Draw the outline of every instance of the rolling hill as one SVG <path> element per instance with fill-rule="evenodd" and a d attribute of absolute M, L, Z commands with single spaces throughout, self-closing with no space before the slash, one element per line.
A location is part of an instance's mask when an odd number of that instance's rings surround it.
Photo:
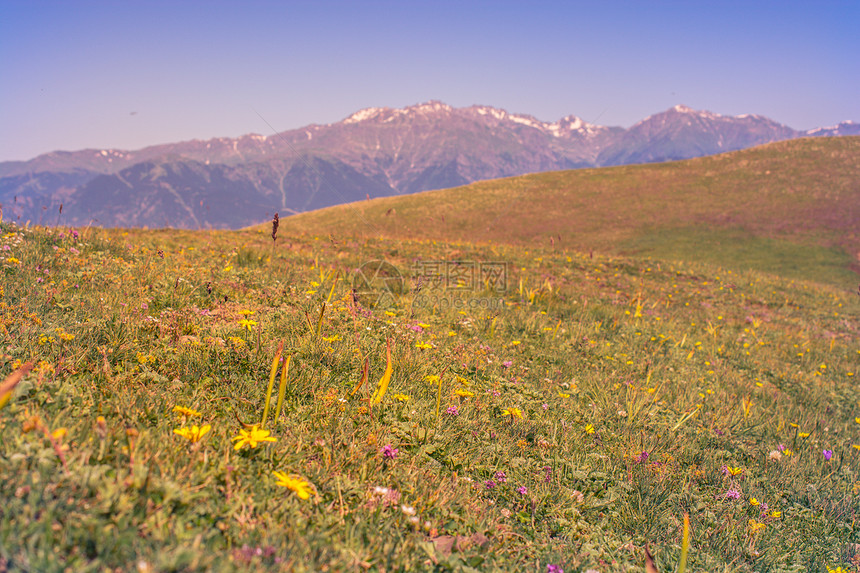
<path fill-rule="evenodd" d="M 457 188 L 357 202 L 290 217 L 281 224 L 294 232 L 333 238 L 386 236 L 414 239 L 539 245 L 668 258 L 695 259 L 773 272 L 794 278 L 835 282 L 855 289 L 860 261 L 860 137 L 794 139 L 721 155 L 668 163 L 551 172 L 475 183 Z"/>

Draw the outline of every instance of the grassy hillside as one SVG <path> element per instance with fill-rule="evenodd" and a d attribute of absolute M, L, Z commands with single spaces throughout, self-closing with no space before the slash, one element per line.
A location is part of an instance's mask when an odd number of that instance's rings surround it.
<path fill-rule="evenodd" d="M 674 571 L 688 550 L 687 571 L 855 571 L 860 563 L 860 481 L 859 298 L 841 288 L 697 263 L 670 263 L 578 253 L 568 245 L 480 246 L 407 239 L 339 240 L 296 236 L 284 224 L 274 245 L 267 231 L 182 232 L 22 229 L 3 224 L 0 270 L 0 496 L 0 571 L 462 571 L 601 572 L 644 571 L 648 546 L 660 571 Z M 680 164 L 546 176 L 592 180 L 683 170 Z M 393 265 L 384 273 L 370 261 L 383 259 Z M 536 179 L 521 178 L 503 184 L 530 186 Z M 690 521 L 689 542 L 684 540 L 684 514 Z M 490 198 L 493 186 L 471 188 Z"/>
<path fill-rule="evenodd" d="M 644 256 L 667 260 L 691 259 L 721 264 L 736 270 L 757 269 L 791 278 L 822 281 L 854 290 L 860 269 L 860 138 L 854 137 L 792 140 L 732 153 L 678 162 L 546 173 L 477 183 L 460 188 L 354 203 L 291 217 L 283 223 L 293 232 L 324 237 L 383 237 L 497 243 L 534 247 L 539 246 Z"/>

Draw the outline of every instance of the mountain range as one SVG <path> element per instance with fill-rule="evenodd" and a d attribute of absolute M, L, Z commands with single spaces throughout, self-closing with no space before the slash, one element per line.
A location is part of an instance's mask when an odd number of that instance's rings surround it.
<path fill-rule="evenodd" d="M 347 202 L 457 186 L 476 181 L 546 171 L 679 160 L 742 149 L 766 143 L 802 137 L 860 135 L 860 124 L 848 121 L 833 127 L 799 131 L 758 115 L 725 116 L 680 105 L 651 116 L 626 129 L 592 124 L 572 115 L 551 123 L 487 106 L 454 108 L 437 100 L 400 109 L 368 107 L 337 123 L 309 126 L 267 136 L 258 135 L 190 141 L 153 146 L 134 151 L 108 150 L 56 151 L 25 161 L 0 162 L 0 202 L 6 218 L 45 224 L 203 228 L 241 228 L 270 218 L 276 210 L 283 216 Z"/>

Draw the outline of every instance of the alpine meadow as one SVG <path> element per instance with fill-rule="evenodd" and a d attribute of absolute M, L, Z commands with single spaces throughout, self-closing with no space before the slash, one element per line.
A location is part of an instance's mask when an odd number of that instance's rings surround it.
<path fill-rule="evenodd" d="M 112 229 L 0 222 L 0 572 L 211 571 L 843 572 L 860 570 L 860 229 L 860 137 L 791 139 L 731 153 L 673 162 L 547 172 L 331 207 L 236 231 Z"/>

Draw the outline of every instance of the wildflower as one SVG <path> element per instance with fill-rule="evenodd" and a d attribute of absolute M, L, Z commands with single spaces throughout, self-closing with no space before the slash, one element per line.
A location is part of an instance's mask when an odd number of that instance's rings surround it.
<path fill-rule="evenodd" d="M 741 496 L 740 492 L 734 489 L 729 490 L 723 494 L 724 498 L 738 500 Z"/>
<path fill-rule="evenodd" d="M 528 491 L 526 486 L 519 486 L 516 490 L 520 495 L 524 496 L 526 495 Z"/>
<path fill-rule="evenodd" d="M 549 404 L 545 403 L 543 403 L 541 407 L 545 411 L 549 409 Z"/>
<path fill-rule="evenodd" d="M 784 456 L 788 457 L 792 456 L 794 452 L 793 451 L 788 449 L 784 449 L 782 452 Z"/>
<path fill-rule="evenodd" d="M 547 564 L 547 572 L 545 573 L 564 573 L 564 571 L 562 567 L 558 565 L 552 564 Z"/>
<path fill-rule="evenodd" d="M 260 429 L 257 425 L 253 425 L 249 430 L 240 429 L 239 435 L 232 438 L 232 441 L 238 442 L 234 445 L 234 450 L 240 450 L 245 444 L 255 449 L 259 443 L 264 442 L 273 442 L 277 439 L 268 435 L 271 433 L 267 430 Z"/>
<path fill-rule="evenodd" d="M 399 453 L 399 449 L 393 448 L 390 444 L 385 446 L 381 449 L 381 453 L 385 459 L 395 459 Z"/>
<path fill-rule="evenodd" d="M 646 451 L 642 451 L 641 453 L 634 458 L 634 461 L 638 463 L 643 463 L 648 459 L 649 455 L 650 454 Z"/>
<path fill-rule="evenodd" d="M 253 327 L 257 325 L 257 322 L 252 320 L 246 319 L 242 319 L 238 321 L 239 326 L 249 331 L 251 331 Z"/>
<path fill-rule="evenodd" d="M 767 524 L 758 522 L 754 519 L 750 519 L 748 523 L 751 533 L 755 533 L 766 526 L 766 525 Z"/>
<path fill-rule="evenodd" d="M 510 344 L 510 346 L 516 346 L 522 343 L 521 342 L 520 340 L 512 340 Z"/>
<path fill-rule="evenodd" d="M 744 471 L 742 467 L 736 467 L 726 466 L 726 475 L 730 475 L 730 476 L 734 477 L 743 473 L 743 471 Z"/>
<path fill-rule="evenodd" d="M 174 429 L 173 433 L 181 436 L 193 443 L 200 441 L 204 435 L 210 431 L 211 425 L 207 424 L 199 428 L 196 424 L 189 427 L 185 427 Z"/>
<path fill-rule="evenodd" d="M 770 517 L 775 518 L 779 518 L 782 516 L 782 512 L 780 511 L 775 510 L 770 513 Z"/>
<path fill-rule="evenodd" d="M 516 418 L 523 419 L 522 411 L 519 408 L 513 407 L 511 408 L 507 408 L 503 410 L 502 415 L 504 417 L 510 417 L 511 419 Z"/>
<path fill-rule="evenodd" d="M 175 405 L 172 411 L 176 413 L 182 414 L 182 415 L 187 417 L 196 416 L 201 416 L 201 412 L 183 406 Z"/>
<path fill-rule="evenodd" d="M 414 507 L 406 505 L 401 505 L 400 509 L 405 515 L 412 516 L 416 515 L 416 511 Z"/>
<path fill-rule="evenodd" d="M 457 406 L 451 406 L 447 408 L 446 413 L 447 414 L 453 416 L 458 416 L 459 412 Z"/>
<path fill-rule="evenodd" d="M 249 316 L 255 314 L 255 311 L 250 310 L 246 309 L 243 309 L 238 312 L 243 316 Z"/>
<path fill-rule="evenodd" d="M 434 384 L 439 382 L 440 378 L 438 375 L 428 375 L 425 377 L 425 381 L 430 382 L 428 383 Z"/>
<path fill-rule="evenodd" d="M 860 451 L 860 444 L 852 444 L 852 448 L 856 449 L 856 450 Z"/>
<path fill-rule="evenodd" d="M 434 347 L 431 344 L 423 342 L 417 342 L 415 346 L 420 349 L 429 349 Z"/>
<path fill-rule="evenodd" d="M 393 394 L 392 397 L 393 398 L 400 402 L 407 402 L 410 398 L 410 396 L 403 394 L 399 393 L 397 394 Z"/>
<path fill-rule="evenodd" d="M 595 429 L 593 425 L 591 424 L 587 424 L 584 429 L 585 434 L 593 434 L 595 433 Z"/>
<path fill-rule="evenodd" d="M 490 490 L 495 488 L 496 486 L 496 482 L 491 479 L 486 481 L 485 484 L 486 489 Z"/>
<path fill-rule="evenodd" d="M 783 458 L 782 454 L 778 451 L 774 450 L 775 451 L 771 451 L 768 455 L 768 459 L 775 461 L 779 461 Z"/>
<path fill-rule="evenodd" d="M 499 483 L 506 483 L 507 481 L 506 473 L 503 471 L 497 471 L 493 476 L 495 480 Z"/>
<path fill-rule="evenodd" d="M 470 391 L 462 389 L 458 389 L 454 391 L 456 395 L 462 397 L 473 397 L 474 393 Z"/>
<path fill-rule="evenodd" d="M 759 506 L 760 504 L 760 502 L 754 497 L 752 497 L 751 499 L 750 497 L 749 504 L 752 506 Z"/>
<path fill-rule="evenodd" d="M 810 433 L 808 432 L 799 432 L 797 436 L 801 438 L 805 438 L 809 437 Z"/>
<path fill-rule="evenodd" d="M 6 262 L 10 264 L 20 264 L 20 260 L 15 257 L 10 257 L 8 258 L 7 258 Z"/>
<path fill-rule="evenodd" d="M 300 477 L 298 476 L 291 476 L 283 472 L 273 471 L 273 473 L 278 479 L 276 485 L 288 488 L 296 493 L 300 499 L 306 500 L 309 499 L 313 490 L 311 485 Z"/>
<path fill-rule="evenodd" d="M 513 364 L 513 362 L 509 360 L 502 362 L 502 366 L 507 369 L 508 368 L 510 368 Z"/>

